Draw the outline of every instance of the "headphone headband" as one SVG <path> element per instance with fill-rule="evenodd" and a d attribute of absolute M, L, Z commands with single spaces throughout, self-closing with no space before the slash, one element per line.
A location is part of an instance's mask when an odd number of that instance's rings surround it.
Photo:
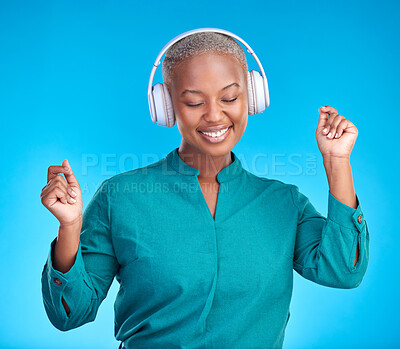
<path fill-rule="evenodd" d="M 155 106 L 154 97 L 152 92 L 152 88 L 155 72 L 157 68 L 160 63 L 161 58 L 168 48 L 181 39 L 192 34 L 200 32 L 213 32 L 225 34 L 234 38 L 241 42 L 245 46 L 247 50 L 254 58 L 259 66 L 262 79 L 264 87 L 265 100 L 266 104 L 265 107 L 268 107 L 270 103 L 269 98 L 268 85 L 266 76 L 263 68 L 258 58 L 254 52 L 248 44 L 242 39 L 238 36 L 228 31 L 222 29 L 214 28 L 200 28 L 185 32 L 177 36 L 168 42 L 162 49 L 158 55 L 152 68 L 149 81 L 148 88 L 148 99 L 151 117 L 153 122 L 156 122 L 155 115 Z"/>

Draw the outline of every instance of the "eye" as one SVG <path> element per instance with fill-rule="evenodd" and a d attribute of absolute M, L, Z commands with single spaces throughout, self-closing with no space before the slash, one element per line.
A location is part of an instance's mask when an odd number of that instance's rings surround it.
<path fill-rule="evenodd" d="M 233 101 L 237 100 L 237 96 L 236 98 L 229 100 L 222 100 L 225 102 L 229 102 L 227 103 L 235 102 Z"/>
<path fill-rule="evenodd" d="M 192 107 L 197 107 L 203 104 L 201 103 L 199 104 L 186 104 L 187 106 Z M 231 103 L 237 100 L 237 96 L 236 98 L 229 100 L 223 100 L 223 102 Z"/>

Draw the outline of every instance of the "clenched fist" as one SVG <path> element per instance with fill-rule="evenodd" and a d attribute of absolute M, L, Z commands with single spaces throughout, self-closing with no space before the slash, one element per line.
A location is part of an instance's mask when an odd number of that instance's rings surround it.
<path fill-rule="evenodd" d="M 81 190 L 67 159 L 65 159 L 60 166 L 49 166 L 47 174 L 47 184 L 43 188 L 40 195 L 42 204 L 57 218 L 61 226 L 69 226 L 81 222 L 82 218 L 82 211 L 83 207 Z M 62 176 L 63 173 L 66 179 Z"/>

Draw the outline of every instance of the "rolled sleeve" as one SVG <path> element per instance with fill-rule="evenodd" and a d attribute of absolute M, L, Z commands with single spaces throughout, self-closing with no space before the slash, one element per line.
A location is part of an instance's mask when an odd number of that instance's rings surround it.
<path fill-rule="evenodd" d="M 51 243 L 49 252 L 46 263 L 48 266 L 47 271 L 49 280 L 53 280 L 52 285 L 56 285 L 55 289 L 61 290 L 65 287 L 68 282 L 72 282 L 77 279 L 81 278 L 81 274 L 84 267 L 81 251 L 81 243 L 80 241 L 76 257 L 73 266 L 65 274 L 53 268 L 52 257 L 57 239 L 56 237 Z M 59 279 L 62 283 L 61 284 L 55 279 Z"/>
<path fill-rule="evenodd" d="M 75 309 L 79 301 L 80 293 L 77 292 L 82 278 L 84 267 L 81 251 L 81 243 L 79 243 L 78 251 L 73 266 L 65 274 L 53 268 L 53 254 L 57 238 L 55 238 L 50 245 L 50 249 L 42 274 L 42 290 L 45 307 L 49 318 L 55 327 L 64 330 L 65 323 L 70 317 L 71 313 L 68 315 L 62 303 L 62 299 L 63 297 L 70 309 Z"/>
<path fill-rule="evenodd" d="M 343 203 L 334 197 L 332 193 L 329 190 L 328 207 L 328 218 L 334 222 L 342 226 L 353 230 L 356 228 L 359 233 L 362 233 L 365 229 L 365 225 L 364 214 L 360 205 L 358 197 L 356 193 L 357 208 L 355 209 Z"/>

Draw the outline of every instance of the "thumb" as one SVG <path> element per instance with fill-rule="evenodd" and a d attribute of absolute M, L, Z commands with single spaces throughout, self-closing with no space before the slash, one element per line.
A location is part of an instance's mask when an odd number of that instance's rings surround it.
<path fill-rule="evenodd" d="M 317 128 L 317 132 L 322 130 L 325 126 L 326 123 L 328 119 L 327 112 L 324 110 L 327 108 L 323 107 L 320 107 L 319 110 L 319 118 Z"/>
<path fill-rule="evenodd" d="M 75 176 L 69 163 L 67 159 L 66 159 L 62 162 L 62 166 L 65 166 L 69 168 L 69 171 L 65 172 L 64 171 L 64 175 L 68 184 L 73 185 L 77 185 L 75 186 L 79 187 L 79 184 Z"/>

